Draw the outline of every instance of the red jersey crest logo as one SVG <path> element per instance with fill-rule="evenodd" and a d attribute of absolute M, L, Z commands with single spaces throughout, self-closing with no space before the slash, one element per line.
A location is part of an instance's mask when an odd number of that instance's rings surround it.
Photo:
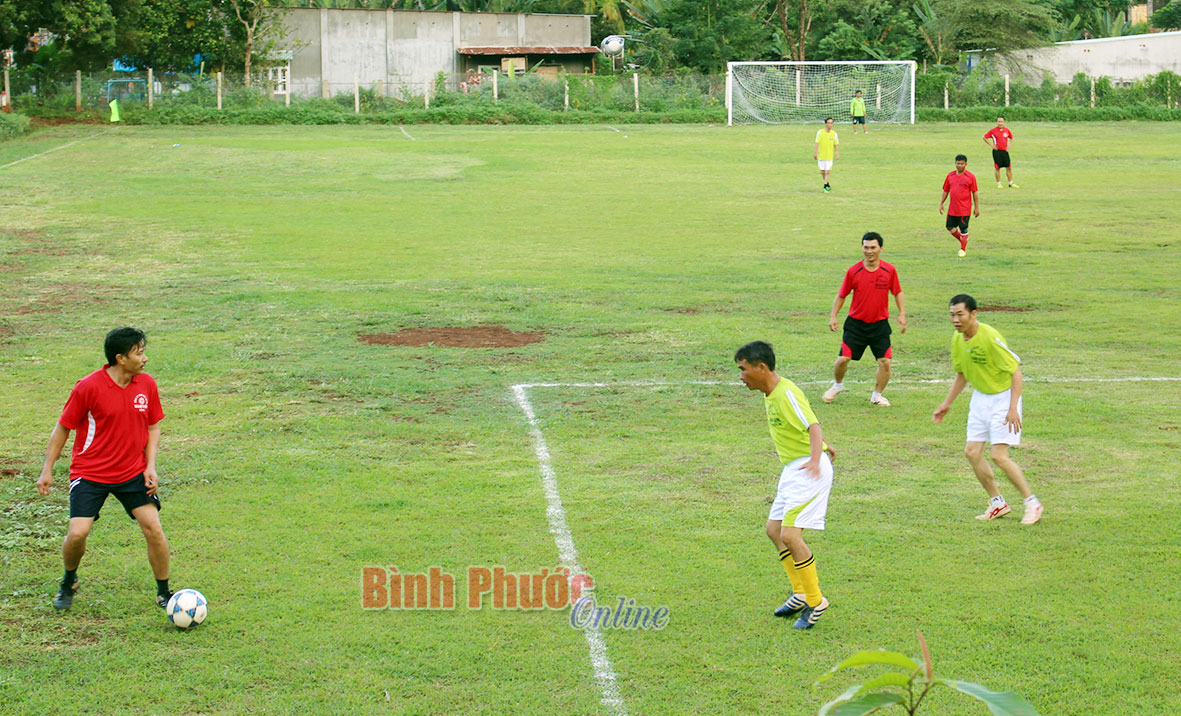
<path fill-rule="evenodd" d="M 136 395 L 133 400 L 133 404 L 135 408 L 142 413 L 148 412 L 148 399 L 146 395 L 141 393 Z"/>

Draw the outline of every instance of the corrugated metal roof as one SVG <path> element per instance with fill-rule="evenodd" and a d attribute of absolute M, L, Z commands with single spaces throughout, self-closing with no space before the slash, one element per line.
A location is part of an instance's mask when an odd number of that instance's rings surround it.
<path fill-rule="evenodd" d="M 462 47 L 458 49 L 459 54 L 472 55 L 558 55 L 581 54 L 597 54 L 601 51 L 596 46 L 538 46 L 486 47 Z"/>

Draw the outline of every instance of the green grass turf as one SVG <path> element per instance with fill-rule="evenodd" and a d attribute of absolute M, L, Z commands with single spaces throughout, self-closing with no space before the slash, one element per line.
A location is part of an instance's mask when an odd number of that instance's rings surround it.
<path fill-rule="evenodd" d="M 628 713 L 808 713 L 846 682 L 812 692 L 811 679 L 856 650 L 875 646 L 916 653 L 914 629 L 924 630 L 940 674 L 1019 692 L 1048 716 L 1165 714 L 1181 709 L 1171 678 L 1177 672 L 1180 383 L 1051 383 L 1051 379 L 1181 376 L 1178 288 L 1181 209 L 1181 138 L 1169 124 L 1015 125 L 1015 190 L 995 190 L 981 125 L 878 127 L 866 138 L 845 130 L 831 195 L 823 195 L 810 151 L 815 127 L 411 127 L 412 141 L 395 128 L 123 128 L 0 170 L 0 470 L 0 702 L 5 713 L 604 713 L 583 634 L 569 626 L 568 612 L 361 610 L 361 567 L 373 564 L 417 573 L 436 565 L 462 578 L 470 564 L 533 572 L 559 563 L 532 441 L 510 385 L 536 381 L 604 381 L 606 388 L 536 387 L 527 392 L 550 450 L 571 533 L 603 604 L 622 596 L 672 612 L 664 631 L 603 633 Z M 143 327 L 166 413 L 160 464 L 175 587 L 196 586 L 212 601 L 209 622 L 191 633 L 174 630 L 151 604 L 152 584 L 139 531 L 112 501 L 90 539 L 77 605 L 65 615 L 51 609 L 67 512 L 65 458 L 45 499 L 33 487 L 48 436 L 72 383 L 100 364 L 102 334 L 122 323 Z M 776 344 L 783 374 L 803 383 L 838 457 L 828 532 L 810 537 L 832 609 L 815 631 L 799 634 L 769 616 L 787 583 L 762 529 L 777 470 L 758 395 L 733 384 L 732 350 L 755 337 Z M 1007 311 L 983 312 L 1025 360 L 1026 443 L 1015 453 L 1048 511 L 1037 528 L 975 522 L 984 497 L 961 454 L 966 395 L 941 427 L 929 419 L 947 386 L 917 381 L 950 377 L 946 299 L 963 290 Z M 870 410 L 867 361 L 851 366 L 849 391 L 830 407 L 818 399 L 840 338 L 827 330 L 827 312 L 843 271 L 859 258 L 859 234 L 872 228 L 887 237 L 883 257 L 899 268 L 910 311 L 910 331 L 895 336 L 894 408 Z M 412 328 L 482 325 L 544 332 L 544 342 L 510 349 L 368 346 L 357 335 Z M 935 207 L 955 153 L 967 152 L 984 200 L 967 259 L 959 260 Z M 0 165 L 102 130 L 68 126 L 0 144 Z M 924 710 L 942 716 L 986 713 L 966 696 L 938 695 Z M 613 384 L 643 380 L 721 384 L 642 387 Z"/>

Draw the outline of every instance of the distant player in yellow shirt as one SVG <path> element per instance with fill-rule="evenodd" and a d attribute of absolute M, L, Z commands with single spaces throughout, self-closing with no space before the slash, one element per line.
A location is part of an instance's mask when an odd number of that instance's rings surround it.
<path fill-rule="evenodd" d="M 817 132 L 815 140 L 814 158 L 817 162 L 824 183 L 822 191 L 828 194 L 831 190 L 829 176 L 833 165 L 839 157 L 839 138 L 833 127 L 834 119 L 830 117 L 825 119 L 825 126 Z"/>
<path fill-rule="evenodd" d="M 977 477 L 989 496 L 989 507 L 977 520 L 994 520 L 1012 511 L 999 491 L 992 469 L 983 455 L 984 443 L 991 443 L 991 458 L 1023 496 L 1026 510 L 1021 524 L 1031 525 L 1040 521 L 1044 507 L 1030 489 L 1021 469 L 1009 456 L 1009 448 L 1020 444 L 1022 424 L 1022 399 L 1023 377 L 1020 367 L 1020 359 L 1008 346 L 1002 335 L 994 328 L 977 320 L 977 303 L 971 295 L 959 294 L 952 298 L 949 305 L 951 319 L 956 331 L 952 338 L 951 352 L 956 377 L 947 397 L 933 412 L 934 423 L 942 423 L 956 397 L 970 383 L 974 389 L 969 408 L 965 454 Z"/>
<path fill-rule="evenodd" d="M 836 453 L 825 443 L 821 428 L 803 392 L 793 383 L 775 373 L 776 360 L 771 344 L 756 340 L 737 350 L 734 357 L 740 372 L 739 377 L 748 389 L 764 392 L 766 413 L 772 439 L 783 466 L 776 495 L 766 526 L 766 533 L 778 550 L 780 560 L 792 584 L 792 592 L 774 614 L 781 617 L 799 616 L 793 625 L 797 629 L 811 629 L 830 604 L 820 591 L 814 556 L 802 537 L 803 529 L 824 530 L 828 500 L 833 478 L 832 458 Z"/>
<path fill-rule="evenodd" d="M 851 101 L 850 112 L 853 124 L 853 135 L 857 133 L 857 127 L 860 123 L 864 134 L 868 133 L 866 121 L 866 106 L 860 90 L 856 90 L 855 96 Z"/>

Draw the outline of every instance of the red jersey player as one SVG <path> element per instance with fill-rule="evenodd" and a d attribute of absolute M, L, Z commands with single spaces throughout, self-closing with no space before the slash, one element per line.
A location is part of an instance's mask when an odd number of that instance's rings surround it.
<path fill-rule="evenodd" d="M 939 211 L 943 214 L 945 201 L 950 197 L 945 226 L 951 234 L 961 244 L 958 254 L 961 258 L 966 255 L 966 248 L 969 237 L 969 215 L 976 217 L 980 215 L 977 181 L 974 175 L 966 170 L 967 160 L 966 155 L 960 154 L 955 157 L 955 171 L 949 172 L 944 182 Z"/>
<path fill-rule="evenodd" d="M 1000 177 L 1000 168 L 1006 169 L 1009 188 L 1020 188 L 1013 181 L 1011 162 L 1008 150 L 1013 138 L 1013 134 L 1006 126 L 1006 121 L 1003 116 L 997 118 L 997 125 L 984 134 L 983 141 L 991 147 L 994 161 L 994 173 L 998 188 L 1003 188 Z"/>
<path fill-rule="evenodd" d="M 830 330 L 836 331 L 838 313 L 851 292 L 854 298 L 844 325 L 839 355 L 834 365 L 834 384 L 822 397 L 825 403 L 831 403 L 843 389 L 843 379 L 850 361 L 860 360 L 867 346 L 871 349 L 877 362 L 875 387 L 870 396 L 870 404 L 889 407 L 889 402 L 882 394 L 890 378 L 892 351 L 889 320 L 889 296 L 893 293 L 899 312 L 898 319 L 902 332 L 906 332 L 907 320 L 904 302 L 897 271 L 890 263 L 879 260 L 884 240 L 877 232 L 868 232 L 862 236 L 863 261 L 856 263 L 848 269 L 837 295 L 834 300 L 829 323 Z"/>
<path fill-rule="evenodd" d="M 117 328 L 107 335 L 104 346 L 108 364 L 77 382 L 51 435 L 44 465 L 36 486 L 41 495 L 47 495 L 52 481 L 52 467 L 59 457 L 71 430 L 77 431 L 72 450 L 69 493 L 70 520 L 62 551 L 66 570 L 53 605 L 58 610 L 70 609 L 78 586 L 76 576 L 92 526 L 109 494 L 116 497 L 130 517 L 138 522 L 146 540 L 149 560 L 157 582 L 157 605 L 164 609 L 169 598 L 169 547 L 158 516 L 160 506 L 156 460 L 163 414 L 155 381 L 144 371 L 147 361 L 144 333 L 134 328 Z"/>

